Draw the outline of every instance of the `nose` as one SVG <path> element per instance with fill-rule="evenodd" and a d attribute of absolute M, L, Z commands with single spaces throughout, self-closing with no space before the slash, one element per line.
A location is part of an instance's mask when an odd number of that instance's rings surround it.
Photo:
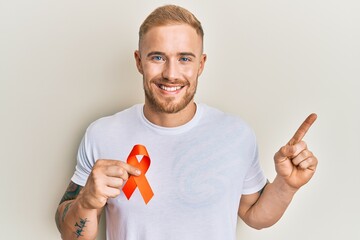
<path fill-rule="evenodd" d="M 162 75 L 163 79 L 165 79 L 172 82 L 178 80 L 179 78 L 180 73 L 177 62 L 176 60 L 171 60 L 169 59 L 164 65 L 164 70 L 163 68 Z"/>

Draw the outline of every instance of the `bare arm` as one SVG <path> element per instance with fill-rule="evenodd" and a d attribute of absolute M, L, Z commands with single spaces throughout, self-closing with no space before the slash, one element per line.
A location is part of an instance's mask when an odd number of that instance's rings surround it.
<path fill-rule="evenodd" d="M 57 226 L 60 232 L 63 239 L 74 239 L 78 238 L 87 239 L 95 239 L 97 234 L 99 220 L 101 215 L 102 209 L 86 209 L 80 204 L 78 196 L 83 188 L 80 186 L 72 182 L 71 181 L 58 207 L 55 218 Z"/>
<path fill-rule="evenodd" d="M 312 177 L 315 172 L 318 163 L 317 159 L 312 152 L 308 150 L 306 143 L 301 140 L 316 119 L 316 115 L 312 114 L 303 123 L 289 142 L 284 146 L 275 154 L 274 158 L 277 175 L 273 182 L 265 186 L 263 190 L 258 193 L 247 195 L 243 195 L 240 202 L 238 214 L 243 221 L 253 228 L 259 229 L 271 226 L 277 222 L 281 218 L 291 201 L 297 190 L 307 183 Z"/>
<path fill-rule="evenodd" d="M 138 169 L 124 162 L 115 160 L 98 160 L 93 167 L 85 186 L 83 188 L 75 183 L 71 182 L 68 187 L 58 207 L 55 218 L 57 226 L 63 239 L 68 240 L 78 239 L 89 240 L 95 239 L 97 234 L 100 217 L 103 209 L 107 202 L 108 198 L 114 198 L 120 194 L 122 185 L 128 178 L 130 174 L 138 177 L 141 173 Z"/>
<path fill-rule="evenodd" d="M 274 224 L 281 218 L 291 201 L 296 191 L 292 189 L 287 189 L 287 186 L 282 184 L 278 178 L 276 178 L 273 183 L 270 183 L 265 186 L 263 190 L 257 193 L 248 195 L 243 195 L 240 202 L 238 215 L 246 224 L 256 229 L 260 229 L 272 226 Z"/>

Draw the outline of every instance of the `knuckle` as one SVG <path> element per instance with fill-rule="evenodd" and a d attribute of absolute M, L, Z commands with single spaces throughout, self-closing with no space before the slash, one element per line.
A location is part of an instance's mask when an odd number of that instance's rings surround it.
<path fill-rule="evenodd" d="M 281 147 L 279 151 L 281 154 L 286 156 L 288 153 L 288 147 L 286 146 L 282 146 L 284 147 Z"/>
<path fill-rule="evenodd" d="M 100 166 L 104 165 L 105 161 L 105 160 L 102 159 L 98 159 L 95 163 L 94 167 L 95 166 Z"/>
<path fill-rule="evenodd" d="M 123 179 L 119 179 L 119 184 L 121 187 L 124 183 L 124 180 Z"/>
<path fill-rule="evenodd" d="M 117 188 L 112 188 L 114 189 L 109 190 L 108 195 L 108 197 L 114 198 L 118 196 L 119 194 L 120 196 L 121 190 Z"/>
<path fill-rule="evenodd" d="M 307 145 L 305 141 L 301 141 L 300 143 L 302 148 L 305 149 L 307 149 Z"/>
<path fill-rule="evenodd" d="M 117 166 L 123 167 L 125 163 L 122 161 L 115 161 Z"/>
<path fill-rule="evenodd" d="M 91 173 L 91 174 L 93 178 L 93 179 L 97 179 L 101 174 L 102 171 L 101 168 L 95 167 L 95 169 L 94 167 Z"/>
<path fill-rule="evenodd" d="M 307 151 L 307 157 L 311 158 L 313 155 L 311 151 Z"/>
<path fill-rule="evenodd" d="M 308 167 L 308 163 L 304 161 L 300 163 L 299 166 L 300 168 L 305 169 Z"/>
<path fill-rule="evenodd" d="M 115 189 L 114 193 L 114 197 L 118 196 L 119 194 L 120 196 L 121 190 L 117 188 L 118 189 Z"/>
<path fill-rule="evenodd" d="M 296 153 L 297 149 L 295 146 L 291 146 L 289 147 L 288 147 L 285 149 L 286 153 L 288 156 L 292 156 Z"/>
<path fill-rule="evenodd" d="M 128 172 L 126 171 L 125 170 L 123 176 L 122 174 L 122 179 L 125 180 L 127 180 L 129 176 Z"/>
<path fill-rule="evenodd" d="M 315 167 L 318 163 L 318 161 L 316 157 L 312 157 L 311 159 L 314 166 L 315 164 Z"/>
<path fill-rule="evenodd" d="M 92 175 L 92 181 L 94 184 L 95 188 L 97 188 L 97 187 L 100 183 L 101 181 L 99 176 L 97 175 Z"/>
<path fill-rule="evenodd" d="M 308 157 L 310 156 L 309 153 L 307 151 L 302 151 L 300 154 L 300 156 L 304 159 L 310 158 Z"/>

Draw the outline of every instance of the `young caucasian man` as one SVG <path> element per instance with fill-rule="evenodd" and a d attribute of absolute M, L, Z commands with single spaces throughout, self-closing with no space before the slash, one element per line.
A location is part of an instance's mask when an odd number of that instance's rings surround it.
<path fill-rule="evenodd" d="M 302 140 L 303 137 L 316 118 L 315 114 L 310 115 L 300 127 L 291 140 L 276 153 L 274 158 L 277 175 L 272 183 L 268 183 L 260 167 L 257 152 L 257 145 L 253 131 L 242 120 L 201 103 L 194 103 L 194 97 L 199 77 L 205 66 L 206 56 L 203 52 L 203 30 L 199 21 L 187 10 L 177 6 L 167 5 L 157 9 L 148 16 L 140 28 L 139 37 L 139 48 L 134 54 L 137 68 L 142 76 L 145 95 L 145 103 L 136 105 L 114 115 L 97 120 L 89 126 L 79 147 L 76 170 L 57 210 L 56 222 L 63 239 L 96 239 L 100 215 L 106 210 L 106 231 L 108 240 L 138 240 L 187 239 L 225 240 L 236 239 L 236 224 L 238 215 L 247 225 L 257 229 L 269 227 L 279 220 L 288 206 L 297 190 L 309 181 L 314 174 L 317 164 L 317 159 Z"/>

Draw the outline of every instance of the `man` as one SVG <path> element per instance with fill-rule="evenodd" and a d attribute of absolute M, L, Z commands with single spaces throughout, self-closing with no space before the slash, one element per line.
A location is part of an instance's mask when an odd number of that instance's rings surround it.
<path fill-rule="evenodd" d="M 271 226 L 279 220 L 299 188 L 308 182 L 313 175 L 317 165 L 317 159 L 308 149 L 302 138 L 316 118 L 314 114 L 310 115 L 301 126 L 289 143 L 282 147 L 274 156 L 277 175 L 272 183 L 268 183 L 259 165 L 255 136 L 250 128 L 240 119 L 225 114 L 208 106 L 193 102 L 198 79 L 204 68 L 206 56 L 203 52 L 203 31 L 200 23 L 193 14 L 178 6 L 169 5 L 159 8 L 149 15 L 140 28 L 139 37 L 139 48 L 134 54 L 138 71 L 142 74 L 145 97 L 145 103 L 136 105 L 112 116 L 100 119 L 89 126 L 79 148 L 77 166 L 71 182 L 58 208 L 56 220 L 63 239 L 96 239 L 100 215 L 106 210 L 107 239 L 115 240 L 208 239 L 235 239 L 237 216 L 250 226 L 259 229 Z"/>

